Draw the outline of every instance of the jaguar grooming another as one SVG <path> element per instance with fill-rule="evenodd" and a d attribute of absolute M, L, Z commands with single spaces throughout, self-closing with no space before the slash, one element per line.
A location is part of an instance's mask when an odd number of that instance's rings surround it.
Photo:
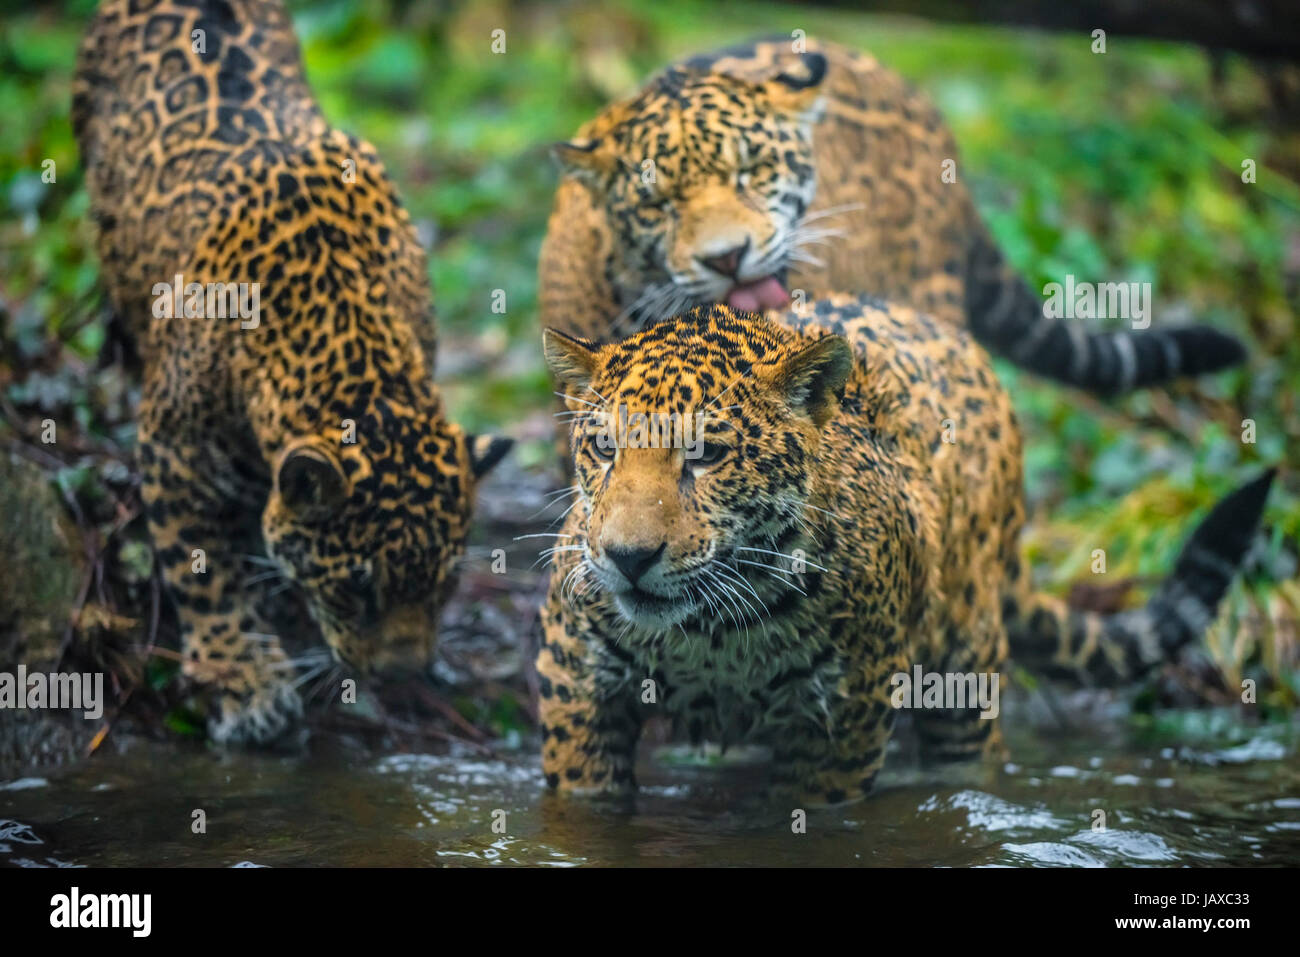
<path fill-rule="evenodd" d="M 538 266 L 542 325 L 597 341 L 612 341 L 697 305 L 724 302 L 741 311 L 779 310 L 797 289 L 809 300 L 835 292 L 868 293 L 921 310 L 953 328 L 969 329 L 989 350 L 1038 375 L 1097 394 L 1116 394 L 1239 364 L 1246 352 L 1234 337 L 1205 326 L 1154 323 L 1146 331 L 1089 329 L 1085 321 L 1046 318 L 1044 300 L 1007 264 L 974 207 L 953 136 L 930 101 L 868 55 L 810 39 L 798 54 L 787 39 L 766 40 L 688 59 L 656 75 L 637 93 L 609 107 L 554 149 L 563 171 Z"/>

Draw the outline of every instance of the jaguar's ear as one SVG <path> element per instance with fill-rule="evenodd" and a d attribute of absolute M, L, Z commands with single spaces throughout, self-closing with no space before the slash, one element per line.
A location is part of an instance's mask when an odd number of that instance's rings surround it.
<path fill-rule="evenodd" d="M 303 517 L 314 518 L 328 515 L 347 499 L 349 483 L 340 460 L 323 440 L 308 438 L 292 440 L 281 453 L 275 475 L 275 493 L 287 509 Z"/>
<path fill-rule="evenodd" d="M 476 478 L 480 478 L 501 461 L 513 445 L 515 440 L 506 437 L 487 435 L 474 435 L 465 435 L 472 475 Z"/>
<path fill-rule="evenodd" d="M 555 143 L 552 147 L 552 153 L 561 169 L 567 175 L 572 175 L 587 183 L 594 183 L 613 169 L 614 159 L 603 138 L 577 138 L 573 140 Z"/>
<path fill-rule="evenodd" d="M 762 84 L 770 101 L 780 109 L 806 122 L 813 123 L 819 121 L 824 113 L 824 91 L 822 87 L 828 71 L 828 61 L 823 54 L 815 52 L 793 54 L 782 60 L 778 72 Z"/>
<path fill-rule="evenodd" d="M 817 428 L 821 429 L 838 410 L 848 378 L 853 368 L 853 350 L 843 336 L 829 335 L 812 342 L 776 365 L 769 375 L 774 388 L 781 393 L 792 407 L 807 414 Z"/>
<path fill-rule="evenodd" d="M 596 346 L 587 340 L 569 335 L 548 327 L 543 333 L 543 349 L 546 362 L 553 375 L 566 389 L 581 392 L 588 388 L 598 367 L 599 357 Z"/>

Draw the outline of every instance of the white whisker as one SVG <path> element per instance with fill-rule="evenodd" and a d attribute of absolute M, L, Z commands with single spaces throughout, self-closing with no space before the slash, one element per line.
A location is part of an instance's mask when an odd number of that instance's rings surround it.
<path fill-rule="evenodd" d="M 792 562 L 801 562 L 806 565 L 821 571 L 827 571 L 826 568 L 813 562 L 806 557 L 801 558 L 790 554 L 764 549 L 755 548 L 746 546 L 736 546 L 735 550 L 740 551 L 750 551 L 770 555 L 774 557 L 789 559 Z"/>

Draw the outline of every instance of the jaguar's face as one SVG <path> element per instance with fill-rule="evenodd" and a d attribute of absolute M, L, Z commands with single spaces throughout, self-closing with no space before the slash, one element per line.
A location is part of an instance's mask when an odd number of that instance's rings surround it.
<path fill-rule="evenodd" d="M 622 617 L 652 632 L 672 627 L 704 609 L 751 624 L 762 619 L 761 602 L 746 582 L 751 572 L 779 567 L 772 557 L 796 527 L 811 486 L 811 468 L 820 447 L 822 429 L 837 405 L 852 363 L 848 345 L 841 337 L 803 338 L 755 315 L 738 314 L 726 307 L 700 308 L 603 348 L 548 330 L 544 343 L 549 365 L 573 398 L 572 453 L 587 523 L 580 546 L 583 561 L 575 575 L 608 594 Z"/>
<path fill-rule="evenodd" d="M 464 552 L 475 486 L 480 476 L 504 454 L 508 441 L 466 437 L 456 425 L 430 420 L 379 399 L 368 413 L 355 419 L 355 434 L 312 435 L 288 441 L 275 462 L 275 481 L 261 520 L 268 554 L 300 588 L 328 646 L 336 656 L 364 674 L 424 671 L 436 646 L 438 612 L 455 586 L 457 565 Z"/>
<path fill-rule="evenodd" d="M 725 303 L 743 312 L 780 308 L 789 301 L 784 279 L 791 263 L 810 258 L 804 247 L 814 238 L 803 222 L 816 190 L 812 129 L 819 116 L 826 59 L 820 54 L 803 54 L 769 80 L 759 82 L 709 71 L 673 70 L 632 101 L 616 105 L 584 128 L 579 138 L 556 148 L 563 165 L 591 187 L 613 230 L 621 258 L 614 276 L 622 303 L 637 322 L 656 321 L 700 304 Z"/>

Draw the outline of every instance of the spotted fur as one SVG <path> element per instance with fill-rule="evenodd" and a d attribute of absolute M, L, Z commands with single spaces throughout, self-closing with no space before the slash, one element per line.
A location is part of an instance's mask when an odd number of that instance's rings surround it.
<path fill-rule="evenodd" d="M 260 610 L 284 581 L 299 590 L 333 654 L 362 671 L 421 666 L 433 649 L 436 611 L 453 586 L 456 561 L 463 552 L 476 480 L 504 449 L 449 422 L 432 378 L 435 332 L 425 254 L 372 146 L 328 126 L 307 88 L 288 14 L 277 0 L 107 0 L 96 14 L 79 53 L 72 109 L 110 301 L 137 344 L 144 363 L 138 450 L 148 520 L 161 570 L 180 616 L 186 673 L 215 689 L 211 736 L 222 742 L 267 742 L 286 731 L 300 711 L 291 666 Z M 256 328 L 243 328 L 240 318 L 157 318 L 155 284 L 259 282 L 261 315 Z"/>
<path fill-rule="evenodd" d="M 1090 332 L 1082 322 L 1045 319 L 1043 301 L 1006 263 L 977 214 L 953 138 L 932 103 L 871 57 L 831 44 L 808 41 L 808 51 L 796 55 L 785 38 L 687 59 L 655 77 L 638 93 L 608 108 L 555 150 L 566 174 L 559 187 L 538 270 L 543 324 L 599 341 L 624 337 L 652 322 L 702 303 L 725 302 L 771 278 L 764 300 L 781 290 L 802 290 L 809 298 L 837 291 L 870 293 L 920 309 L 955 328 L 969 328 L 984 345 L 1034 373 L 1097 393 L 1114 393 L 1225 368 L 1242 360 L 1245 352 L 1234 338 L 1204 326 L 1157 326 L 1145 331 Z M 951 161 L 956 182 L 944 182 L 945 165 Z"/>
<path fill-rule="evenodd" d="M 549 330 L 544 339 L 549 366 L 566 388 L 578 496 L 556 545 L 538 664 L 544 771 L 552 788 L 578 791 L 631 788 L 639 727 L 648 715 L 668 715 L 695 740 L 756 740 L 773 747 L 776 782 L 811 802 L 839 803 L 870 791 L 896 719 L 892 677 L 920 665 L 927 673 L 1003 673 L 1009 653 L 1057 678 L 1107 685 L 1131 680 L 1197 637 L 1210 619 L 1252 537 L 1271 475 L 1228 497 L 1191 538 L 1172 575 L 1144 608 L 1109 617 L 1075 613 L 1033 590 L 1017 542 L 1025 519 L 1020 436 L 1014 414 L 984 352 L 970 337 L 905 307 L 842 294 L 773 320 L 719 306 L 701 307 L 605 346 Z M 997 749 L 998 725 L 971 708 L 916 712 L 923 748 L 935 760 L 962 758 Z M 611 417 L 632 422 L 636 413 L 688 416 L 704 413 L 702 440 L 657 448 L 611 429 Z"/>

